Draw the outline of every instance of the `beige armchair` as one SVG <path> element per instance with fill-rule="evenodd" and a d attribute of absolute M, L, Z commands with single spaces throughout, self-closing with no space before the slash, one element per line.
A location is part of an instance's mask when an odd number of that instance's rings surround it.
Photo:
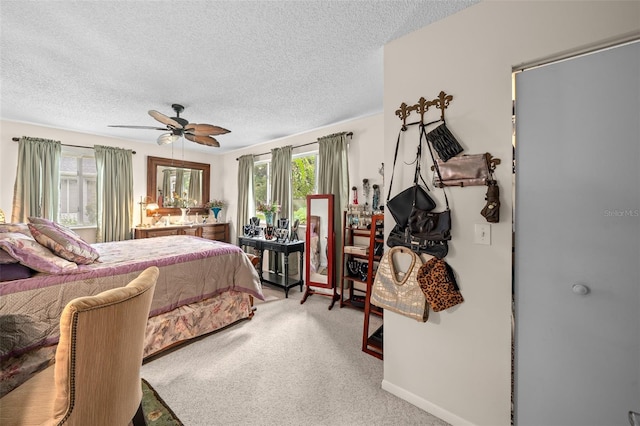
<path fill-rule="evenodd" d="M 55 356 L 55 363 L 0 399 L 0 424 L 4 426 L 19 425 L 56 425 L 127 426 L 132 420 L 135 425 L 144 423 L 141 405 L 142 394 L 140 377 L 145 329 L 159 271 L 157 267 L 150 267 L 126 286 L 106 291 L 94 296 L 80 297 L 69 302 L 62 313 L 60 321 L 60 337 Z"/>

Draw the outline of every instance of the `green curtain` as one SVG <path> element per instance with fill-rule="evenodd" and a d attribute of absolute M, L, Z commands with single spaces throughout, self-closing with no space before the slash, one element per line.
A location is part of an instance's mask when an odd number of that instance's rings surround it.
<path fill-rule="evenodd" d="M 130 239 L 133 225 L 133 209 L 134 205 L 133 194 L 133 178 L 132 151 L 118 148 L 95 145 L 95 152 L 97 175 L 97 242 L 106 242 Z"/>
<path fill-rule="evenodd" d="M 272 159 L 271 160 L 271 201 L 280 205 L 280 211 L 279 216 L 276 216 L 275 220 L 282 218 L 288 218 L 291 223 L 292 213 L 292 184 L 291 180 L 292 172 L 292 146 L 285 146 L 283 147 L 275 148 L 271 150 Z M 301 253 L 293 253 L 289 255 L 289 271 L 290 275 L 298 275 L 298 257 Z M 270 258 L 270 265 L 273 265 L 276 257 L 275 253 L 271 253 Z M 279 263 L 279 270 L 284 271 L 284 263 Z M 277 221 L 273 224 L 277 227 Z"/>
<path fill-rule="evenodd" d="M 159 207 L 169 206 L 169 202 L 172 198 L 171 183 L 172 169 L 166 168 L 163 171 L 163 181 L 162 185 L 163 197 L 163 205 Z"/>
<path fill-rule="evenodd" d="M 343 226 L 343 212 L 347 209 L 349 198 L 348 146 L 346 132 L 329 135 L 318 139 L 319 146 L 318 165 L 318 194 L 334 194 L 334 232 L 335 236 L 333 249 L 335 254 L 334 282 L 339 282 L 335 279 L 339 273 L 343 261 L 342 256 Z"/>
<path fill-rule="evenodd" d="M 174 191 L 177 195 L 177 198 L 184 198 L 187 194 L 183 194 L 184 180 L 184 169 L 182 168 L 177 168 L 176 171 L 175 186 Z"/>
<path fill-rule="evenodd" d="M 61 142 L 47 139 L 23 137 L 19 140 L 18 163 L 14 188 L 12 215 L 12 222 L 17 223 L 27 222 L 29 216 L 43 217 L 55 221 L 59 221 L 59 199 L 60 177 Z"/>
<path fill-rule="evenodd" d="M 202 189 L 202 170 L 197 170 L 191 169 L 190 174 L 189 184 L 188 191 L 188 196 L 189 200 L 196 200 L 195 205 L 203 205 L 206 200 L 202 200 L 201 197 L 203 196 Z M 208 197 L 208 194 L 205 195 Z"/>
<path fill-rule="evenodd" d="M 242 229 L 243 225 L 248 224 L 250 218 L 255 210 L 253 198 L 253 179 L 254 159 L 253 155 L 244 155 L 239 158 L 237 185 L 238 192 L 237 207 L 237 235 L 242 235 Z"/>
<path fill-rule="evenodd" d="M 271 150 L 272 159 L 271 162 L 271 201 L 281 205 L 279 217 L 284 218 L 291 218 L 292 192 L 292 184 L 291 180 L 292 172 L 292 146 L 284 146 L 286 147 L 275 148 Z"/>

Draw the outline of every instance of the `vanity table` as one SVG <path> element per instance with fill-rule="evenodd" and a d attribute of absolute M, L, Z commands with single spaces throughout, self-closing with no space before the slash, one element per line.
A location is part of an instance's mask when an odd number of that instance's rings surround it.
<path fill-rule="evenodd" d="M 229 223 L 199 223 L 201 224 L 182 225 L 174 224 L 166 226 L 143 226 L 134 228 L 134 239 L 157 237 L 173 235 L 191 235 L 200 237 L 229 243 Z"/>
<path fill-rule="evenodd" d="M 288 298 L 288 292 L 291 287 L 300 286 L 300 291 L 303 291 L 304 280 L 302 278 L 304 251 L 304 241 L 282 242 L 275 240 L 270 240 L 260 237 L 238 237 L 238 245 L 243 248 L 250 247 L 255 248 L 259 254 L 258 272 L 260 277 L 261 282 L 277 286 L 285 290 L 285 298 Z M 300 252 L 300 263 L 299 267 L 300 275 L 300 279 L 292 281 L 289 276 L 289 253 Z M 271 251 L 276 253 L 276 259 L 274 271 L 263 272 L 263 255 L 265 250 Z M 279 273 L 279 254 L 284 255 L 284 269 L 283 273 Z"/>

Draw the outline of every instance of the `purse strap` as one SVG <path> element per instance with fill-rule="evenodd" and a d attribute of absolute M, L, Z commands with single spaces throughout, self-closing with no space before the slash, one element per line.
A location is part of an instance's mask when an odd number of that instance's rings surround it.
<path fill-rule="evenodd" d="M 417 124 L 421 124 L 419 121 L 414 123 L 410 123 L 406 125 L 401 126 L 400 130 L 398 134 L 395 148 L 393 165 L 392 170 L 386 202 L 388 202 L 391 197 L 392 186 L 398 154 L 401 133 L 407 130 L 407 126 Z M 418 184 L 420 179 L 428 192 L 430 190 L 426 182 L 422 176 L 420 167 L 421 159 L 422 144 L 422 140 L 420 139 L 416 156 L 416 168 L 414 174 L 414 186 Z M 436 120 L 426 124 L 425 126 L 433 124 L 443 120 Z M 414 198 L 415 201 L 415 195 Z"/>
<path fill-rule="evenodd" d="M 435 159 L 431 145 L 428 140 L 426 132 L 426 126 L 427 126 L 436 122 L 431 122 L 420 126 L 420 145 L 422 145 L 423 138 L 427 141 L 426 143 L 429 149 L 430 155 L 432 159 L 434 167 L 439 178 L 442 183 L 443 180 L 437 162 Z M 445 199 L 446 206 L 447 210 L 450 210 L 447 195 L 444 187 L 442 187 Z"/>

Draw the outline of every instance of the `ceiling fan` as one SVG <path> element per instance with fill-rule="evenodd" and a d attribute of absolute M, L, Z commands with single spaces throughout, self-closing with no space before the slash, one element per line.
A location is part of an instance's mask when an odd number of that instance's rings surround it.
<path fill-rule="evenodd" d="M 229 133 L 230 131 L 221 127 L 208 124 L 201 124 L 189 123 L 189 121 L 180 117 L 180 113 L 184 110 L 184 106 L 177 104 L 172 104 L 172 109 L 176 112 L 176 117 L 169 117 L 157 111 L 153 110 L 148 111 L 149 115 L 167 127 L 142 126 L 124 125 L 109 125 L 108 127 L 143 129 L 149 129 L 167 131 L 169 133 L 164 133 L 158 137 L 157 142 L 160 146 L 177 141 L 182 136 L 193 142 L 208 146 L 219 147 L 219 142 L 213 136 Z"/>

